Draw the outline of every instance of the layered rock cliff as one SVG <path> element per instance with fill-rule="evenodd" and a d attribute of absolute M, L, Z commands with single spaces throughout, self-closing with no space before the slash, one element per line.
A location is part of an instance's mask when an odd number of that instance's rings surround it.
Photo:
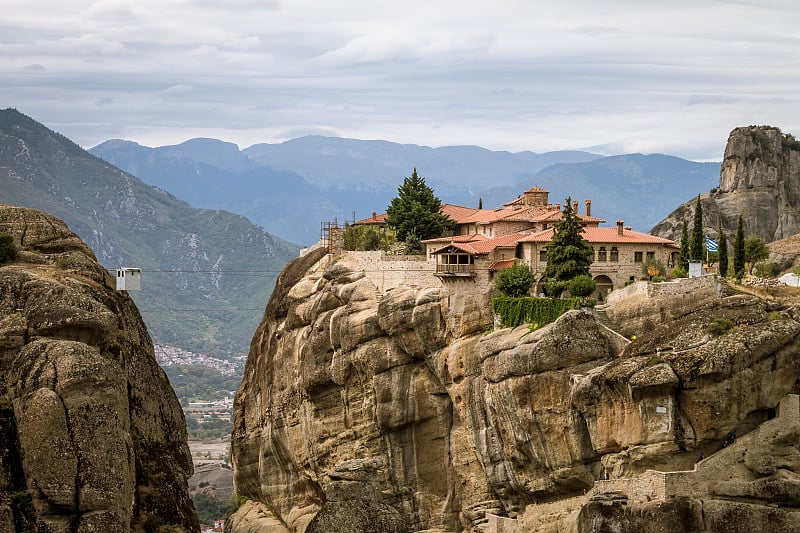
<path fill-rule="evenodd" d="M 742 215 L 745 235 L 762 237 L 767 242 L 781 239 L 800 233 L 800 143 L 792 135 L 783 133 L 778 128 L 767 126 L 738 127 L 731 132 L 725 149 L 724 160 L 721 166 L 719 187 L 700 197 L 703 210 L 703 222 L 705 233 L 716 236 L 721 226 L 731 241 L 737 227 L 738 216 Z M 684 219 L 691 227 L 697 198 L 691 198 L 651 230 L 652 234 L 679 241 Z"/>
<path fill-rule="evenodd" d="M 166 524 L 178 527 L 174 531 L 198 531 L 197 521 L 187 490 L 187 478 L 193 471 L 182 410 L 163 372 L 156 363 L 151 340 L 136 307 L 126 294 L 115 291 L 115 280 L 96 260 L 93 252 L 61 221 L 40 211 L 0 205 L 0 233 L 11 234 L 19 254 L 16 260 L 0 267 L 0 445 L 0 530 L 10 532 L 54 532 L 63 533 L 153 531 Z"/>
<path fill-rule="evenodd" d="M 493 330 L 486 300 L 459 291 L 457 281 L 441 289 L 398 287 L 381 295 L 348 254 L 335 257 L 318 250 L 291 262 L 280 278 L 252 344 L 244 379 L 235 401 L 232 449 L 237 493 L 252 499 L 227 523 L 228 532 L 397 531 L 485 531 L 503 516 L 525 531 L 593 531 L 606 502 L 591 499 L 613 491 L 601 489 L 603 478 L 636 479 L 653 469 L 663 472 L 692 470 L 700 453 L 716 457 L 715 469 L 741 485 L 717 496 L 712 495 L 713 476 L 692 478 L 693 491 L 679 492 L 665 481 L 644 483 L 642 501 L 662 498 L 661 508 L 641 510 L 634 494 L 605 519 L 620 531 L 641 531 L 642 515 L 669 530 L 675 514 L 666 496 L 680 496 L 696 518 L 690 531 L 720 531 L 712 508 L 720 497 L 744 525 L 774 515 L 767 489 L 774 482 L 798 490 L 799 431 L 779 434 L 745 466 L 739 454 L 723 457 L 718 453 L 738 431 L 740 437 L 772 418 L 782 397 L 799 390 L 800 323 L 793 310 L 734 293 L 711 278 L 679 284 L 664 284 L 660 293 L 644 282 L 598 312 L 570 311 L 552 324 L 532 332 L 528 327 Z M 798 514 L 779 511 L 772 524 L 791 524 Z M 731 326 L 717 337 L 712 322 L 725 318 Z M 800 507 L 800 498 L 791 497 L 790 507 Z"/>

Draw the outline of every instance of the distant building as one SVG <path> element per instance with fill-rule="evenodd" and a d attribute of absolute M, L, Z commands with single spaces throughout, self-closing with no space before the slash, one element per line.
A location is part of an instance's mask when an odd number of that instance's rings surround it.
<path fill-rule="evenodd" d="M 119 268 L 116 272 L 116 290 L 141 290 L 141 268 Z"/>

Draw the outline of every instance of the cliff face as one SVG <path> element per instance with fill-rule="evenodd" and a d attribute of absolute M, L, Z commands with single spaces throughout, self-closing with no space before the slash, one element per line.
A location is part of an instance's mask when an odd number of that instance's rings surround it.
<path fill-rule="evenodd" d="M 719 187 L 709 194 L 701 195 L 705 233 L 717 235 L 719 226 L 726 231 L 731 241 L 736 230 L 738 218 L 742 214 L 745 234 L 749 236 L 758 236 L 769 242 L 800 233 L 800 143 L 792 135 L 784 134 L 777 128 L 766 126 L 748 126 L 734 129 L 730 134 L 721 167 Z M 686 202 L 650 231 L 655 235 L 680 241 L 683 220 L 687 221 L 691 227 L 696 202 L 696 198 Z"/>
<path fill-rule="evenodd" d="M 791 312 L 773 308 L 753 297 L 729 296 L 716 283 L 661 295 L 635 294 L 602 310 L 600 320 L 588 311 L 571 311 L 550 325 L 532 332 L 526 327 L 492 331 L 486 319 L 486 302 L 471 296 L 400 287 L 381 295 L 345 255 L 334 260 L 319 250 L 296 260 L 284 270 L 251 346 L 245 376 L 235 401 L 232 451 L 237 492 L 252 499 L 229 521 L 228 531 L 294 532 L 330 530 L 337 516 L 373 516 L 368 526 L 336 529 L 343 531 L 481 531 L 493 514 L 520 519 L 541 515 L 536 506 L 593 492 L 604 475 L 634 478 L 649 469 L 690 471 L 699 454 L 718 451 L 734 431 L 745 433 L 770 417 L 781 398 L 798 388 L 799 323 Z M 728 317 L 736 326 L 719 338 L 708 333 L 707 326 L 718 317 Z M 567 519 L 578 532 L 581 518 L 591 528 L 588 505 L 582 517 L 555 513 L 545 527 Z M 788 438 L 790 456 L 800 457 L 796 435 Z M 603 323 L 639 338 L 631 344 Z M 740 477 L 748 482 L 762 476 L 744 470 Z M 789 483 L 800 486 L 792 470 Z M 403 524 L 391 519 L 398 512 Z"/>
<path fill-rule="evenodd" d="M 173 524 L 194 532 L 198 527 L 185 482 L 192 471 L 182 411 L 166 377 L 155 361 L 152 343 L 136 307 L 127 295 L 114 291 L 115 279 L 98 263 L 90 249 L 58 219 L 35 210 L 0 205 L 0 232 L 12 235 L 20 254 L 16 261 L 0 266 L 0 439 L 0 531 L 115 532 L 153 530 L 160 525 Z"/>

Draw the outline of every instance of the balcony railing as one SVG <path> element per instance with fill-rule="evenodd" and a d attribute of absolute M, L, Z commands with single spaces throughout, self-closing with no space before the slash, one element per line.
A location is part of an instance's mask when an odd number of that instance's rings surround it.
<path fill-rule="evenodd" d="M 436 274 L 442 275 L 465 276 L 470 276 L 475 274 L 475 264 L 436 264 Z"/>

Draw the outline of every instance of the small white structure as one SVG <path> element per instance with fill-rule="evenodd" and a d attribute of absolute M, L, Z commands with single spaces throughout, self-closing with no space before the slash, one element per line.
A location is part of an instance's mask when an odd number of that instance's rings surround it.
<path fill-rule="evenodd" d="M 778 279 L 786 285 L 793 287 L 800 287 L 800 277 L 793 273 L 787 273 L 783 275 Z"/>
<path fill-rule="evenodd" d="M 116 290 L 141 290 L 141 268 L 117 268 L 116 283 Z"/>
<path fill-rule="evenodd" d="M 698 277 L 704 275 L 703 265 L 702 261 L 689 261 L 689 268 L 688 277 L 691 278 Z"/>

